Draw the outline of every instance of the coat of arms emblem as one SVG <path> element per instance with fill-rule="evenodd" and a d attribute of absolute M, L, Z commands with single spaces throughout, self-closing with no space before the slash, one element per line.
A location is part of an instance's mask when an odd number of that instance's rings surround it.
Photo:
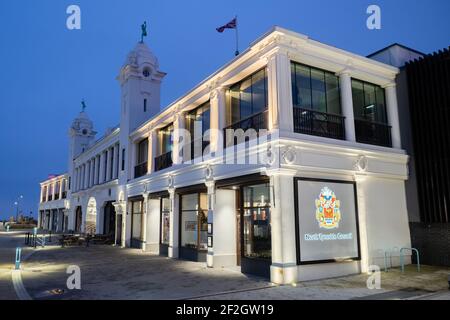
<path fill-rule="evenodd" d="M 319 198 L 315 200 L 316 210 L 316 218 L 319 224 L 319 228 L 330 229 L 339 228 L 339 223 L 341 219 L 340 206 L 340 201 L 336 197 L 335 193 L 330 189 L 328 187 L 324 187 L 319 194 Z"/>

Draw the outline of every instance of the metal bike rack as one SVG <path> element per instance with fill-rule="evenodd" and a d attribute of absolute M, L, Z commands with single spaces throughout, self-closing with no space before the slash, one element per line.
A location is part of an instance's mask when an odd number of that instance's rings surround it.
<path fill-rule="evenodd" d="M 401 270 L 403 274 L 404 272 L 404 258 L 403 251 L 407 251 L 405 250 L 411 251 L 415 253 L 416 253 L 417 263 L 417 271 L 420 272 L 420 264 L 419 251 L 415 248 L 409 248 L 405 247 L 400 249 L 400 256 Z"/>

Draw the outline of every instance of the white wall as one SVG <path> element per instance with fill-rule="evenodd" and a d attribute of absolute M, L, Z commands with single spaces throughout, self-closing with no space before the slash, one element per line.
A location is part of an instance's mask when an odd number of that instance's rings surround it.
<path fill-rule="evenodd" d="M 216 190 L 216 200 L 213 221 L 213 250 L 214 254 L 213 259 L 213 267 L 232 266 L 236 266 L 236 243 L 237 239 L 236 220 L 236 191 L 219 189 L 220 190 Z"/>
<path fill-rule="evenodd" d="M 400 180 L 373 178 L 366 177 L 361 183 L 361 190 L 357 191 L 363 193 L 366 211 L 366 221 L 368 249 L 368 263 L 384 267 L 384 250 L 394 250 L 393 257 L 394 265 L 398 265 L 399 249 L 403 247 L 411 247 L 411 241 L 406 204 L 405 189 L 404 181 Z M 407 258 L 405 262 L 409 263 L 411 259 Z"/>

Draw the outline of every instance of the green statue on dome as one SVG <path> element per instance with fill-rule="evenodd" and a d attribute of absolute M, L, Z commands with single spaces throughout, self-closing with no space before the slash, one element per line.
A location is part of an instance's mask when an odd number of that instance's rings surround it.
<path fill-rule="evenodd" d="M 147 35 L 147 24 L 145 20 L 144 22 L 141 26 L 141 43 L 145 42 L 144 41 L 144 37 L 147 37 L 148 33 Z"/>

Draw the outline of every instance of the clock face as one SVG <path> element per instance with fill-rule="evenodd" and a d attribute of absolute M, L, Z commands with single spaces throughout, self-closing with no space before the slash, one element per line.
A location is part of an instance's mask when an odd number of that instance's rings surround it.
<path fill-rule="evenodd" d="M 148 69 L 144 69 L 143 72 L 144 77 L 149 77 L 150 75 L 150 70 Z"/>
<path fill-rule="evenodd" d="M 83 135 L 87 135 L 88 132 L 87 129 L 83 129 L 82 132 Z"/>

